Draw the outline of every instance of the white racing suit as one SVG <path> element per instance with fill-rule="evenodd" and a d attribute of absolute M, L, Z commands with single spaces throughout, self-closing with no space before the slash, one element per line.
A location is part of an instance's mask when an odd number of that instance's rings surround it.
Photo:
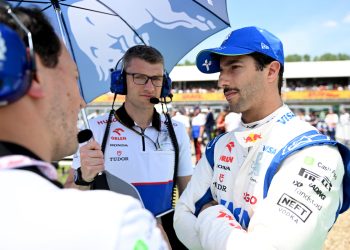
<path fill-rule="evenodd" d="M 334 223 L 339 213 L 345 211 L 349 205 L 349 181 L 343 182 L 345 157 L 350 157 L 346 148 L 318 133 L 313 127 L 297 118 L 287 106 L 283 106 L 272 114 L 255 124 L 243 124 L 235 131 L 216 138 L 207 145 L 206 152 L 198 164 L 189 184 L 180 198 L 175 209 L 174 226 L 179 239 L 190 249 L 321 249 L 328 232 Z M 201 211 L 202 206 L 213 200 L 219 203 Z M 344 164 L 340 151 L 344 151 Z"/>

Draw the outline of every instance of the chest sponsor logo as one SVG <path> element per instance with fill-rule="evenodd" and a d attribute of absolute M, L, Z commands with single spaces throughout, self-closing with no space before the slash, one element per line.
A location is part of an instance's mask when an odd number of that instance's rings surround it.
<path fill-rule="evenodd" d="M 270 146 L 264 145 L 263 146 L 263 151 L 271 154 L 275 154 L 276 153 L 276 149 Z"/>
<path fill-rule="evenodd" d="M 228 166 L 223 165 L 219 164 L 218 163 L 217 168 L 230 171 L 230 167 Z"/>
<path fill-rule="evenodd" d="M 227 188 L 226 186 L 217 182 L 213 182 L 214 187 L 218 190 L 224 192 L 226 192 Z"/>
<path fill-rule="evenodd" d="M 113 143 L 109 144 L 111 147 L 128 147 L 128 144 L 120 144 Z"/>
<path fill-rule="evenodd" d="M 117 128 L 113 130 L 113 132 L 120 136 L 123 132 L 126 132 L 121 128 Z"/>
<path fill-rule="evenodd" d="M 250 133 L 252 134 L 249 134 L 246 138 L 245 136 L 244 140 L 246 143 L 250 143 L 253 142 L 253 143 L 261 139 L 262 139 L 262 135 L 260 134 Z"/>
<path fill-rule="evenodd" d="M 234 159 L 234 157 L 233 156 L 229 156 L 221 155 L 219 159 L 220 161 L 228 163 L 232 163 Z"/>
<path fill-rule="evenodd" d="M 306 222 L 306 221 L 312 213 L 311 209 L 310 209 L 302 203 L 299 201 L 288 195 L 284 193 L 280 198 L 278 202 L 277 203 L 281 208 L 278 210 L 283 214 L 284 214 L 288 216 L 297 223 L 299 218 L 302 222 Z M 297 218 L 293 217 L 296 216 Z M 287 212 L 289 211 L 290 213 Z"/>
<path fill-rule="evenodd" d="M 328 177 L 322 177 L 319 175 L 307 169 L 303 168 L 301 168 L 299 172 L 299 175 L 313 182 L 316 180 L 320 181 L 323 186 L 329 191 L 331 191 L 332 187 L 332 184 Z"/>
<path fill-rule="evenodd" d="M 224 181 L 224 174 L 219 174 L 219 181 L 222 182 Z"/>
<path fill-rule="evenodd" d="M 248 194 L 250 193 L 245 192 L 244 194 L 243 192 L 243 199 L 248 203 L 252 205 L 256 204 L 257 202 L 257 198 L 255 196 Z"/>
<path fill-rule="evenodd" d="M 113 162 L 120 161 L 128 161 L 128 157 L 118 156 L 116 157 L 112 157 L 108 158 L 111 159 L 109 160 Z"/>
<path fill-rule="evenodd" d="M 108 120 L 107 119 L 105 120 L 101 120 L 97 121 L 98 126 L 99 125 L 103 125 L 107 124 Z M 114 117 L 112 120 L 112 122 L 116 122 L 118 120 Z"/>
<path fill-rule="evenodd" d="M 231 152 L 234 147 L 235 146 L 233 141 L 229 142 L 226 146 L 226 147 L 229 151 L 231 154 Z"/>
<path fill-rule="evenodd" d="M 295 117 L 295 114 L 293 112 L 289 112 L 285 114 L 276 121 L 280 123 L 282 124 L 285 124 Z"/>
<path fill-rule="evenodd" d="M 111 137 L 112 140 L 126 140 L 126 137 L 121 135 L 125 132 L 122 128 L 117 128 L 113 130 L 113 134 L 114 133 Z"/>

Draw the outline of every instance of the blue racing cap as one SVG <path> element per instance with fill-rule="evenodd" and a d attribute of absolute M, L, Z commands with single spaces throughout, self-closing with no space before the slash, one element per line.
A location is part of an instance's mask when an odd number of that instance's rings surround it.
<path fill-rule="evenodd" d="M 280 62 L 283 67 L 284 63 L 284 59 L 283 46 L 281 41 L 275 36 L 271 33 L 264 29 L 252 26 L 253 27 L 247 27 L 235 30 L 230 33 L 226 40 L 224 40 L 220 47 L 202 50 L 197 56 L 196 61 L 197 68 L 204 73 L 215 73 L 220 71 L 220 65 L 219 56 L 234 56 L 252 54 L 250 53 L 257 52 L 266 55 Z"/>
<path fill-rule="evenodd" d="M 0 23 L 0 106 L 5 105 L 14 101 L 21 97 L 27 90 L 30 85 L 27 71 L 29 67 L 27 56 L 26 47 L 22 40 L 17 33 L 12 29 L 6 25 Z"/>

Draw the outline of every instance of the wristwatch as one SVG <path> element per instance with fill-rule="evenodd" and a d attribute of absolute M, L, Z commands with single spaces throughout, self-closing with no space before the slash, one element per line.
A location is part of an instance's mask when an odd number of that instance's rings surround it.
<path fill-rule="evenodd" d="M 74 183 L 77 185 L 84 186 L 88 186 L 93 183 L 94 180 L 93 180 L 89 182 L 84 180 L 82 177 L 81 167 L 80 167 L 74 171 Z"/>

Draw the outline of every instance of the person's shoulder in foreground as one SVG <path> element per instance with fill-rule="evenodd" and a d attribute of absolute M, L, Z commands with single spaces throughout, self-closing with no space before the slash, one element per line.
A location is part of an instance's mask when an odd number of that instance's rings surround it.
<path fill-rule="evenodd" d="M 0 249 L 154 249 L 167 249 L 152 214 L 142 208 L 138 201 L 133 198 L 105 191 L 91 192 L 63 189 L 57 180 L 57 171 L 49 162 L 56 161 L 75 152 L 77 148 L 77 124 L 78 112 L 85 104 L 80 96 L 77 84 L 78 75 L 75 63 L 43 14 L 38 10 L 23 8 L 10 9 L 9 5 L 7 8 L 0 8 L 0 42 L 1 46 L 0 57 L 0 116 L 2 120 L 0 124 L 0 201 L 7 206 L 0 206 Z M 76 213 L 70 213 L 64 208 L 67 203 L 76 208 Z M 27 41 L 29 46 L 24 45 Z M 33 42 L 34 48 L 30 47 Z"/>
<path fill-rule="evenodd" d="M 220 47 L 201 51 L 197 57 L 197 68 L 204 73 L 220 72 L 218 84 L 223 90 L 231 111 L 242 114 L 242 120 L 239 128 L 235 131 L 218 136 L 207 146 L 206 151 L 196 168 L 191 180 L 175 207 L 174 226 L 179 238 L 189 249 L 322 249 L 322 245 L 338 214 L 348 209 L 350 188 L 349 183 L 349 150 L 337 142 L 330 140 L 306 123 L 299 120 L 282 101 L 281 94 L 284 60 L 282 42 L 267 30 L 256 27 L 246 27 L 232 32 Z"/>
<path fill-rule="evenodd" d="M 86 192 L 74 189 L 59 189 L 38 175 L 27 171 L 18 170 L 14 171 L 0 171 L 0 196 L 3 202 L 7 202 L 8 206 L 2 206 L 0 216 L 1 223 L 0 228 L 1 237 L 0 248 L 5 249 L 167 249 L 160 232 L 151 213 L 141 207 L 140 203 L 130 197 L 107 191 L 92 191 Z M 65 204 L 70 204 L 76 212 L 72 213 L 65 209 Z"/>

